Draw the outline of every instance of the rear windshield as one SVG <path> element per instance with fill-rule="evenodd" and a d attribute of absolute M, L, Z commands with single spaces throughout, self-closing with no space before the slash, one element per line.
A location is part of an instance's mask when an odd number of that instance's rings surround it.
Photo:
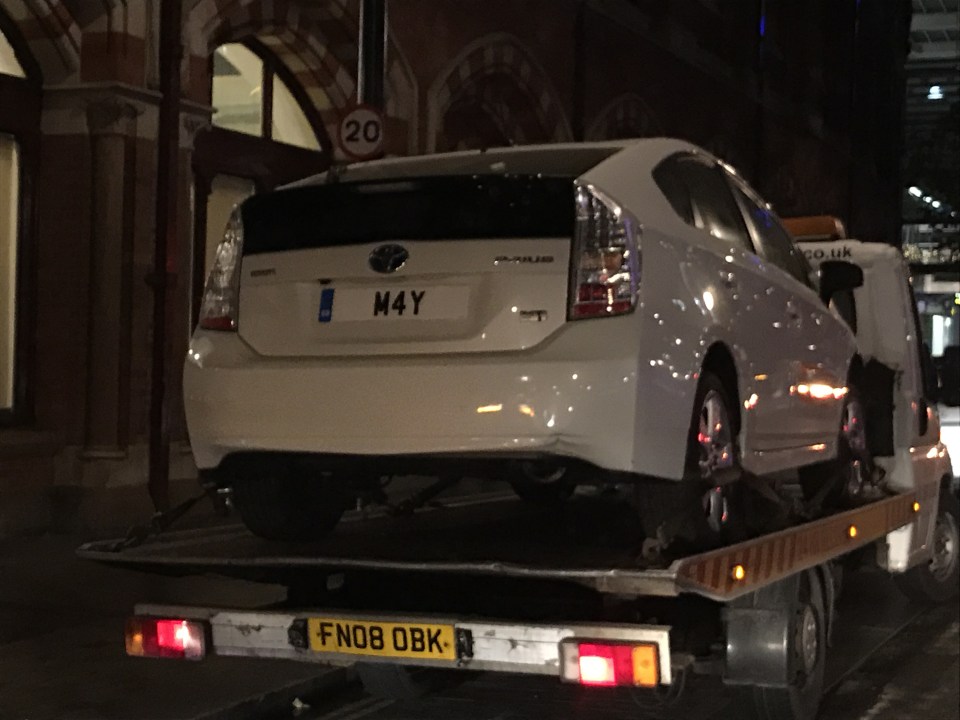
<path fill-rule="evenodd" d="M 390 240 L 433 240 L 572 237 L 574 221 L 573 178 L 530 175 L 463 175 L 297 187 L 251 198 L 243 204 L 244 254 L 251 254 L 326 247 Z"/>

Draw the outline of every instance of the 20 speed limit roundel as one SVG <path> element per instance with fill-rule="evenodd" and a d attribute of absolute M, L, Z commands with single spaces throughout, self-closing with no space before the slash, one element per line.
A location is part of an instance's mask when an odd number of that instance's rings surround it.
<path fill-rule="evenodd" d="M 339 144 L 344 153 L 350 158 L 358 160 L 370 159 L 379 155 L 383 145 L 383 118 L 379 111 L 369 106 L 361 105 L 355 107 L 342 118 L 339 127 Z"/>

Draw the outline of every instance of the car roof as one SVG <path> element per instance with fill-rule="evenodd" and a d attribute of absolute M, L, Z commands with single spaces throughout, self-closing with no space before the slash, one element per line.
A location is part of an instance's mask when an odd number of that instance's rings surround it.
<path fill-rule="evenodd" d="M 541 174 L 551 176 L 578 177 L 607 159 L 625 150 L 642 150 L 645 157 L 665 157 L 670 154 L 683 151 L 704 152 L 695 146 L 680 140 L 665 138 L 646 138 L 597 142 L 565 143 L 518 146 L 390 158 L 346 165 L 335 170 L 339 180 L 349 182 L 445 175 L 504 174 Z M 330 171 L 304 179 L 286 187 L 293 187 L 324 183 Z"/>

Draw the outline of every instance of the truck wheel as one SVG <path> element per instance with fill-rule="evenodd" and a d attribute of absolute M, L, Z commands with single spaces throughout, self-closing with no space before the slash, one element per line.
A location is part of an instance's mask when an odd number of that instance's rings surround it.
<path fill-rule="evenodd" d="M 940 495 L 939 506 L 933 538 L 933 556 L 928 563 L 913 568 L 905 573 L 893 576 L 902 593 L 913 599 L 941 603 L 956 598 L 960 590 L 960 560 L 957 555 L 960 550 L 960 514 L 957 497 L 945 489 Z"/>
<path fill-rule="evenodd" d="M 345 488 L 336 478 L 313 471 L 294 462 L 261 463 L 241 471 L 233 484 L 233 501 L 246 527 L 254 534 L 265 539 L 281 541 L 303 541 L 318 540 L 325 536 L 336 526 L 347 506 Z"/>
<path fill-rule="evenodd" d="M 815 571 L 806 571 L 799 580 L 796 601 L 789 609 L 790 621 L 787 627 L 786 650 L 790 655 L 786 659 L 790 683 L 784 687 L 751 687 L 753 704 L 758 720 L 815 720 L 822 697 L 824 682 L 825 654 L 827 643 L 826 623 L 827 617 L 822 589 Z"/>
<path fill-rule="evenodd" d="M 805 500 L 810 501 L 815 500 L 820 509 L 830 511 L 846 507 L 862 493 L 864 486 L 870 482 L 873 470 L 873 462 L 868 448 L 864 407 L 858 391 L 851 386 L 845 399 L 840 431 L 838 435 L 838 453 L 835 459 L 800 468 L 798 473 Z"/>

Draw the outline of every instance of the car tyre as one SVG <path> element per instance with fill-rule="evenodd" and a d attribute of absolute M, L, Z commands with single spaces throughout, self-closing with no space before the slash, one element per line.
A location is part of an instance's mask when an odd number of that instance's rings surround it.
<path fill-rule="evenodd" d="M 540 507 L 555 507 L 563 504 L 572 496 L 576 489 L 576 472 L 569 467 L 534 461 L 523 461 L 514 465 L 510 473 L 510 484 L 517 496 L 528 504 Z"/>
<path fill-rule="evenodd" d="M 264 539 L 279 541 L 316 541 L 329 534 L 338 523 L 347 506 L 347 495 L 342 483 L 335 478 L 288 460 L 289 462 L 259 463 L 240 472 L 233 485 L 233 501 L 243 522 L 252 533 Z"/>
<path fill-rule="evenodd" d="M 804 467 L 799 469 L 798 476 L 805 500 L 811 501 L 819 496 L 818 506 L 828 512 L 839 509 L 844 509 L 854 504 L 866 484 L 870 482 L 873 465 L 867 442 L 866 415 L 859 391 L 851 385 L 845 398 L 838 439 L 838 450 L 836 458 Z"/>
<path fill-rule="evenodd" d="M 696 544 L 700 549 L 728 544 L 746 539 L 743 490 L 734 479 L 740 476 L 738 452 L 736 441 L 739 430 L 727 388 L 717 375 L 705 370 L 700 377 L 694 404 L 694 411 L 688 436 L 685 465 L 685 477 L 696 479 L 698 486 L 696 495 L 700 510 L 696 533 Z"/>
<path fill-rule="evenodd" d="M 893 576 L 901 591 L 911 599 L 941 603 L 955 599 L 960 593 L 960 558 L 957 553 L 960 548 L 960 505 L 956 496 L 945 488 L 941 493 L 933 540 L 934 556 L 929 562 L 911 569 L 905 573 Z"/>
<path fill-rule="evenodd" d="M 642 523 L 648 537 L 655 538 L 666 546 L 670 555 L 706 550 L 745 539 L 744 494 L 735 479 L 740 475 L 736 438 L 738 430 L 727 390 L 722 381 L 710 371 L 703 371 L 699 379 L 686 444 L 684 479 L 678 482 L 649 480 L 638 484 L 636 494 Z"/>

